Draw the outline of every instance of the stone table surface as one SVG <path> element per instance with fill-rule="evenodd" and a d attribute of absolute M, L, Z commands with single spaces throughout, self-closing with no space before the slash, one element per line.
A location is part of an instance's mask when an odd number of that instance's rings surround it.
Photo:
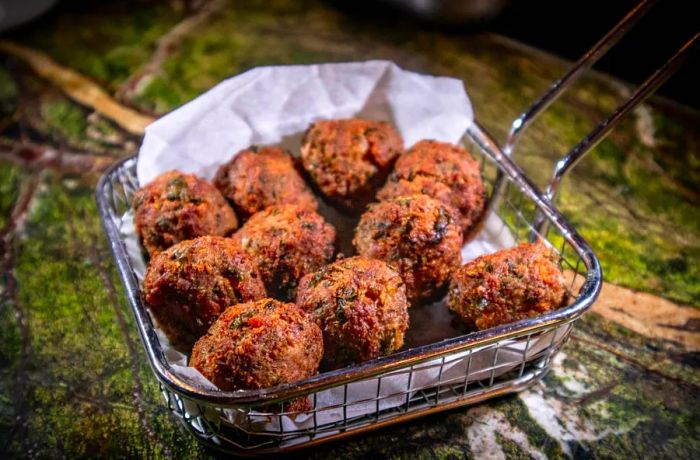
<path fill-rule="evenodd" d="M 476 32 L 443 31 L 389 15 L 343 11 L 334 3 L 310 1 L 172 1 L 63 2 L 43 19 L 0 36 L 0 457 L 149 457 L 207 458 L 216 455 L 196 443 L 164 406 L 141 345 L 97 215 L 93 189 L 101 173 L 115 160 L 137 152 L 144 125 L 228 77 L 258 65 L 390 58 L 404 68 L 463 79 L 473 101 L 478 120 L 502 142 L 510 121 L 567 68 L 566 62 L 500 37 Z M 635 110 L 565 181 L 559 206 L 599 254 L 607 279 L 600 299 L 576 326 L 568 343 L 545 380 L 524 393 L 449 411 L 303 452 L 312 458 L 698 458 L 700 454 L 700 263 L 700 142 L 698 113 L 657 98 Z M 543 185 L 555 160 L 630 92 L 628 84 L 591 72 L 547 112 L 524 137 L 517 159 L 535 182 Z"/>

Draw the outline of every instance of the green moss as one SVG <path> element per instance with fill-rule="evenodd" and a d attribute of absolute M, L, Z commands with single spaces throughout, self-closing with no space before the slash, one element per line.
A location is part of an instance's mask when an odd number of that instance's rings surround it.
<path fill-rule="evenodd" d="M 251 30 L 252 26 L 274 28 L 277 22 L 268 15 L 262 16 L 249 11 L 228 10 L 219 15 L 208 27 L 189 37 L 182 43 L 178 52 L 165 62 L 162 73 L 152 79 L 135 101 L 142 109 L 162 113 L 170 110 L 192 99 L 221 81 L 256 66 L 305 63 L 335 60 L 332 53 L 307 49 L 299 46 L 292 37 L 287 41 L 281 41 L 277 34 L 260 34 Z"/>
<path fill-rule="evenodd" d="M 558 203 L 582 234 L 591 244 L 599 257 L 608 281 L 634 288 L 663 295 L 684 303 L 700 305 L 700 286 L 697 282 L 700 272 L 700 208 L 689 202 L 676 189 L 660 180 L 658 172 L 650 170 L 649 164 L 653 164 L 653 152 L 638 145 L 624 153 L 611 142 L 606 142 L 585 161 L 590 163 L 565 183 Z"/>
<path fill-rule="evenodd" d="M 80 72 L 94 79 L 111 91 L 116 88 L 150 59 L 155 41 L 173 27 L 182 16 L 183 11 L 175 8 L 168 2 L 155 2 L 142 0 L 128 4 L 124 2 L 112 2 L 107 4 L 100 2 L 75 2 L 61 4 L 53 14 L 48 15 L 15 33 L 11 37 L 23 43 L 46 52 L 59 62 Z M 80 28 L 75 24 L 83 24 Z"/>
<path fill-rule="evenodd" d="M 101 266 L 108 257 L 93 198 L 93 184 L 78 183 L 77 187 L 66 190 L 58 178 L 48 175 L 42 183 L 32 205 L 25 230 L 17 248 L 18 255 L 15 272 L 19 289 L 18 300 L 27 312 L 31 344 L 31 368 L 27 376 L 28 406 L 28 442 L 37 452 L 59 452 L 68 457 L 103 457 L 119 452 L 126 456 L 158 458 L 165 456 L 165 448 L 187 457 L 200 457 L 204 451 L 189 437 L 180 432 L 174 420 L 162 404 L 157 384 L 143 354 L 133 322 L 111 266 Z M 145 410 L 146 420 L 157 438 L 146 436 L 134 399 L 136 376 L 141 382 L 140 406 Z M 137 376 L 133 370 L 126 340 L 133 343 L 138 353 Z M 116 318 L 118 310 L 126 322 L 126 337 L 122 332 Z M 109 294 L 111 288 L 119 295 L 115 306 Z M 10 452 L 18 452 L 17 440 L 10 448 Z M 3 350 L 12 337 L 3 337 Z M 102 271 L 107 270 L 107 285 Z M 9 360 L 18 359 L 14 353 Z"/>
<path fill-rule="evenodd" d="M 511 440 L 505 437 L 499 433 L 496 433 L 496 439 L 507 459 L 518 460 L 529 460 L 533 457 L 529 453 L 525 452 L 518 444 Z"/>
<path fill-rule="evenodd" d="M 0 335 L 0 443 L 5 447 L 11 445 L 14 441 L 10 434 L 16 429 L 17 419 L 15 400 L 15 395 L 17 391 L 16 385 L 17 361 L 22 349 L 22 342 L 19 329 L 16 324 L 15 311 L 9 299 L 5 296 L 0 296 Z M 0 273 L 0 282 L 2 286 L 6 286 L 5 273 Z"/>
<path fill-rule="evenodd" d="M 698 199 L 697 186 L 700 181 L 700 136 L 687 134 L 696 132 L 693 127 L 697 126 L 696 114 L 679 111 L 672 116 L 660 111 L 653 111 L 652 116 L 656 148 L 660 154 L 655 156 L 654 160 L 663 168 L 665 174 L 661 179 L 666 179 L 688 191 L 688 195 L 697 203 Z"/>
<path fill-rule="evenodd" d="M 27 175 L 18 167 L 6 161 L 0 161 L 0 229 L 4 228 L 7 224 L 14 205 L 19 195 L 23 180 Z"/>
<path fill-rule="evenodd" d="M 4 67 L 0 67 L 0 116 L 4 117 L 10 114 L 15 110 L 17 103 L 17 89 L 13 79 L 9 72 Z"/>
<path fill-rule="evenodd" d="M 190 99 L 187 94 L 183 94 L 172 87 L 171 83 L 165 78 L 161 76 L 157 76 L 151 80 L 142 92 L 137 95 L 136 102 L 141 108 L 155 113 L 162 114 L 167 112 L 186 102 Z"/>
<path fill-rule="evenodd" d="M 595 315 L 587 315 L 577 328 L 576 334 L 594 343 L 600 343 L 631 358 L 623 361 L 616 355 L 599 348 L 580 342 L 571 343 L 565 348 L 565 353 L 580 364 L 588 376 L 585 383 L 591 392 L 603 388 L 609 388 L 609 392 L 600 394 L 599 398 L 577 406 L 579 414 L 601 430 L 613 427 L 618 431 L 616 435 L 608 435 L 598 442 L 584 443 L 585 448 L 594 452 L 600 457 L 606 457 L 613 453 L 625 452 L 645 454 L 641 456 L 658 458 L 663 457 L 686 458 L 699 447 L 696 441 L 700 432 L 700 420 L 694 408 L 700 404 L 700 393 L 696 392 L 700 382 L 691 365 L 685 363 L 681 356 L 671 359 L 674 355 L 668 344 L 637 335 L 614 323 L 605 320 Z M 547 383 L 551 393 L 567 394 L 559 392 L 556 379 L 548 376 Z M 648 369 L 657 369 L 659 374 L 652 373 Z M 686 443 L 676 442 L 685 439 Z"/>
<path fill-rule="evenodd" d="M 96 118 L 91 122 L 91 126 L 99 136 L 104 139 L 116 138 L 119 134 L 119 131 L 116 129 L 114 124 L 103 117 L 94 117 Z"/>
<path fill-rule="evenodd" d="M 528 439 L 529 444 L 533 447 L 541 451 L 550 459 L 560 459 L 564 458 L 564 454 L 557 442 L 551 438 L 537 422 L 531 416 L 523 402 L 517 398 L 507 398 L 497 402 L 493 407 L 503 413 L 512 426 L 524 432 Z"/>
<path fill-rule="evenodd" d="M 439 460 L 453 460 L 465 458 L 466 454 L 462 449 L 452 446 L 439 446 L 434 449 L 434 453 L 435 457 Z"/>
<path fill-rule="evenodd" d="M 84 138 L 87 124 L 83 110 L 73 103 L 65 99 L 60 99 L 52 101 L 47 101 L 42 104 L 40 110 L 43 120 L 46 122 L 48 130 L 55 136 L 75 140 Z"/>
<path fill-rule="evenodd" d="M 114 152 L 115 155 L 122 154 L 124 147 L 124 134 L 110 121 L 97 115 L 88 117 L 88 110 L 70 100 L 59 93 L 51 91 L 45 94 L 41 94 L 36 108 L 32 108 L 32 116 L 28 118 L 32 128 L 43 136 L 50 138 L 79 152 L 89 152 L 95 154 L 102 154 Z"/>
<path fill-rule="evenodd" d="M 581 323 L 581 330 L 586 334 L 591 336 L 598 342 L 607 344 L 612 349 L 625 352 L 646 369 L 656 369 L 660 371 L 671 379 L 677 379 L 681 382 L 700 387 L 700 374 L 693 370 L 694 362 L 694 355 L 692 351 L 684 351 L 672 343 L 655 340 L 635 333 L 617 323 L 605 320 L 597 315 L 586 315 Z M 586 364 L 586 362 L 580 354 L 571 356 Z"/>

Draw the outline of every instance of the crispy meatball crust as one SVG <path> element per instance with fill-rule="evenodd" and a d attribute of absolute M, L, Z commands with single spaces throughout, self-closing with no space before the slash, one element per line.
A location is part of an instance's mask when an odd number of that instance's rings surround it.
<path fill-rule="evenodd" d="M 324 349 L 323 367 L 332 369 L 390 354 L 403 347 L 404 333 L 408 326 L 408 304 L 402 279 L 395 270 L 382 261 L 360 256 L 337 261 L 301 279 L 297 296 L 297 304 L 313 318 L 323 331 Z"/>
<path fill-rule="evenodd" d="M 563 275 L 555 261 L 555 254 L 542 243 L 525 243 L 516 247 L 502 250 L 495 253 L 479 257 L 463 266 L 453 275 L 448 294 L 448 307 L 455 313 L 470 327 L 481 330 L 531 317 L 565 305 L 567 297 Z"/>
<path fill-rule="evenodd" d="M 203 337 L 198 340 L 192 350 L 189 364 L 215 385 L 223 390 L 259 389 L 300 380 L 316 374 L 323 352 L 323 341 L 321 329 L 296 305 L 269 299 L 234 305 L 226 309 Z M 296 403 L 294 410 L 302 408 Z"/>
<path fill-rule="evenodd" d="M 449 208 L 437 200 L 422 194 L 403 196 L 371 205 L 361 218 L 353 242 L 359 254 L 382 260 L 397 268 L 406 285 L 408 299 L 413 302 L 431 297 L 436 294 L 461 263 L 462 232 L 453 220 L 453 215 Z"/>
<path fill-rule="evenodd" d="M 391 124 L 387 122 L 358 119 L 341 119 L 315 122 L 305 133 L 301 149 L 301 157 L 303 166 L 321 192 L 332 201 L 338 204 L 346 211 L 361 210 L 372 198 L 376 189 L 385 179 L 394 161 L 403 152 L 403 140 Z"/>
<path fill-rule="evenodd" d="M 241 151 L 237 154 L 227 163 L 221 166 L 217 172 L 214 183 L 221 192 L 233 205 L 238 216 L 245 219 L 271 205 L 284 204 L 295 204 L 315 210 L 317 206 L 316 200 L 296 168 L 292 156 L 281 148 L 275 147 L 253 147 Z"/>
<path fill-rule="evenodd" d="M 233 232 L 238 226 L 236 215 L 219 191 L 209 182 L 192 174 L 187 174 L 177 171 L 171 171 L 163 174 L 135 192 L 132 203 L 136 230 L 142 244 L 151 257 L 178 242 L 206 235 L 225 236 Z"/>
<path fill-rule="evenodd" d="M 334 227 L 328 223 L 315 211 L 295 205 L 280 205 L 270 207 L 253 215 L 233 237 L 254 261 L 269 293 L 286 300 L 293 300 L 296 295 L 296 289 L 299 279 L 306 274 L 315 272 L 331 260 L 335 252 L 336 233 Z"/>
<path fill-rule="evenodd" d="M 184 350 L 189 350 L 194 342 L 204 334 L 224 309 L 233 304 L 265 298 L 266 294 L 262 280 L 254 264 L 237 243 L 228 238 L 206 236 L 190 240 L 183 241 L 160 253 L 150 260 L 143 284 L 143 293 L 144 299 L 160 326 L 175 346 Z"/>
<path fill-rule="evenodd" d="M 486 201 L 486 192 L 480 173 L 479 165 L 462 146 L 430 140 L 424 140 L 419 142 L 398 159 L 386 183 L 376 196 L 380 201 L 403 195 L 422 193 L 438 200 L 457 211 L 457 221 L 462 229 L 466 238 L 475 234 L 483 217 Z"/>

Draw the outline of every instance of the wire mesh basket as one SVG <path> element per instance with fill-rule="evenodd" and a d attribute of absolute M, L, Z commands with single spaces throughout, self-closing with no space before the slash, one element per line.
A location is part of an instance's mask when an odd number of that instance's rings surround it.
<path fill-rule="evenodd" d="M 150 363 L 158 379 L 168 407 L 200 441 L 215 448 L 242 455 L 254 455 L 298 449 L 501 395 L 522 390 L 542 379 L 549 369 L 556 353 L 566 342 L 575 321 L 590 308 L 601 289 L 602 277 L 599 262 L 590 247 L 552 204 L 559 183 L 565 174 L 610 131 L 616 122 L 650 94 L 678 67 L 698 38 L 697 34 L 662 67 L 638 88 L 628 100 L 602 122 L 558 163 L 548 188 L 541 194 L 511 157 L 522 130 L 586 69 L 605 53 L 654 2 L 645 0 L 626 16 L 537 101 L 513 123 L 510 134 L 502 150 L 476 122 L 471 125 L 461 142 L 480 163 L 482 178 L 490 195 L 485 230 L 505 247 L 521 241 L 540 240 L 553 249 L 568 280 L 568 306 L 513 323 L 409 348 L 389 356 L 317 375 L 301 381 L 258 390 L 221 391 L 204 388 L 174 371 L 164 352 L 151 319 L 142 301 L 138 277 L 131 262 L 120 230 L 130 208 L 132 195 L 138 187 L 135 156 L 113 166 L 101 179 L 97 188 L 98 208 Z M 285 412 L 286 402 L 306 397 L 312 409 L 299 412 Z"/>
<path fill-rule="evenodd" d="M 136 157 L 126 159 L 108 171 L 98 185 L 98 201 L 104 224 L 143 341 L 169 407 L 197 438 L 212 446 L 239 453 L 266 453 L 311 445 L 445 409 L 472 403 L 502 394 L 521 390 L 541 379 L 547 371 L 555 354 L 567 340 L 573 321 L 589 308 L 600 289 L 601 279 L 600 267 L 589 246 L 551 205 L 541 197 L 522 172 L 496 145 L 475 123 L 464 137 L 464 144 L 480 162 L 483 180 L 490 194 L 489 213 L 498 217 L 490 231 L 506 235 L 511 242 L 531 239 L 536 234 L 557 253 L 562 268 L 570 274 L 570 305 L 541 316 L 417 347 L 358 365 L 321 374 L 303 381 L 260 390 L 227 392 L 202 389 L 173 372 L 164 354 L 153 324 L 141 299 L 139 283 L 128 256 L 119 230 L 130 207 L 132 194 L 138 187 L 135 169 Z M 299 413 L 285 412 L 285 402 L 307 397 L 313 409 Z M 550 224 L 546 234 L 538 235 L 533 223 L 539 215 L 545 215 Z"/>

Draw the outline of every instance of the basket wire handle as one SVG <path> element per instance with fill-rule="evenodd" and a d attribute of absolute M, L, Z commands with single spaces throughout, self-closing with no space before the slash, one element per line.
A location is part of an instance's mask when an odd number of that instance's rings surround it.
<path fill-rule="evenodd" d="M 657 0 L 643 0 L 632 10 L 589 50 L 558 80 L 551 85 L 549 89 L 512 123 L 511 128 L 503 148 L 504 154 L 511 156 L 525 128 L 530 124 L 574 82 L 583 72 L 591 67 L 631 29 L 641 17 L 649 11 Z"/>
<path fill-rule="evenodd" d="M 671 58 L 636 89 L 632 95 L 611 114 L 601 122 L 556 164 L 552 177 L 543 196 L 553 204 L 563 177 L 612 130 L 618 121 L 650 96 L 660 86 L 677 71 L 696 48 L 700 37 L 700 32 L 691 37 Z M 535 227 L 540 235 L 546 233 L 547 221 L 540 216 L 536 219 Z"/>
<path fill-rule="evenodd" d="M 678 70 L 696 47 L 700 33 L 696 33 L 693 37 L 686 42 L 670 59 L 651 76 L 638 87 L 631 97 L 618 107 L 614 112 L 601 122 L 564 157 L 556 163 L 554 172 L 545 192 L 545 196 L 550 202 L 554 200 L 563 176 L 569 171 L 611 131 L 619 120 L 650 96 L 660 86 Z"/>

